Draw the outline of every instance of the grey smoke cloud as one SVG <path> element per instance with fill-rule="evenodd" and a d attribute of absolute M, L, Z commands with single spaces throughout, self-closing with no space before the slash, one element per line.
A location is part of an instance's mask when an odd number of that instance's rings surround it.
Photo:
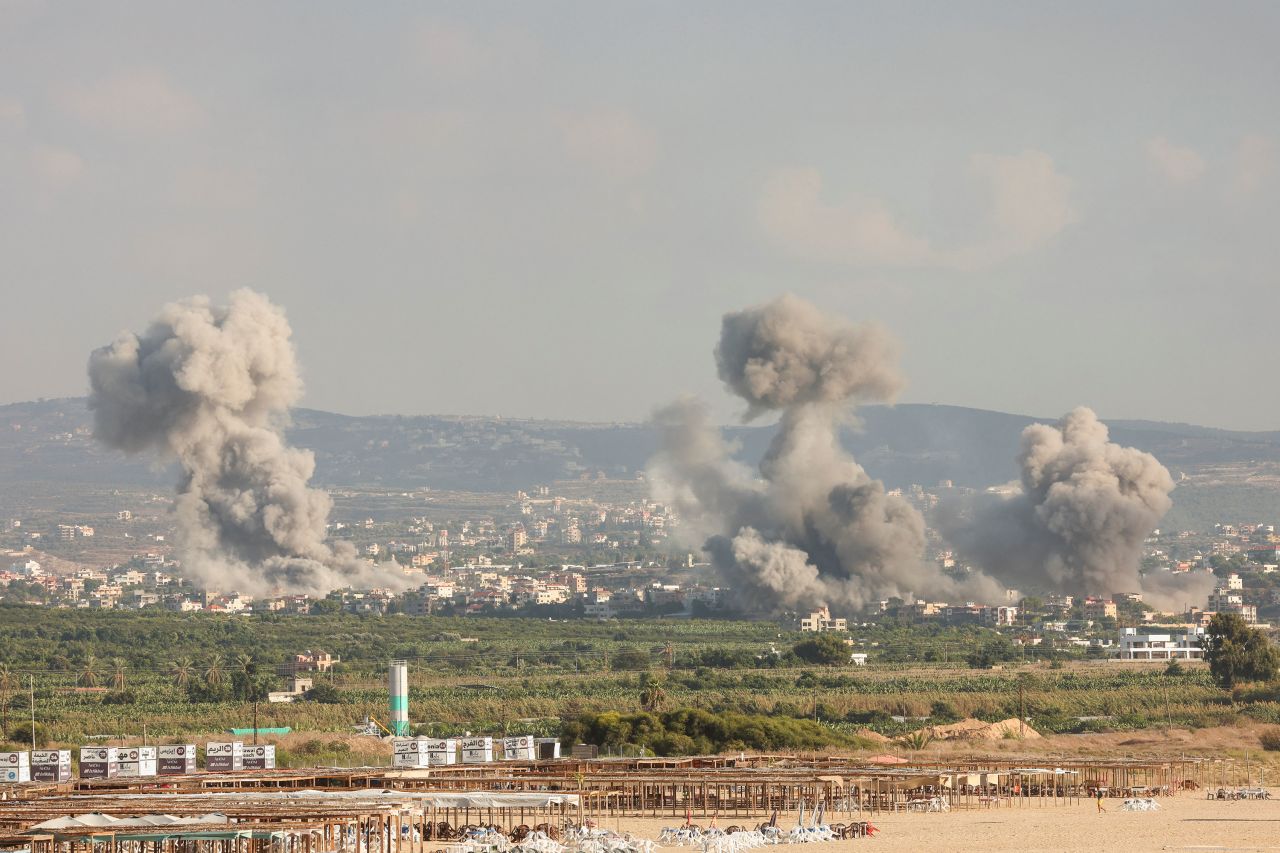
<path fill-rule="evenodd" d="M 768 304 L 725 315 L 715 356 L 721 380 L 747 403 L 747 420 L 772 410 L 782 412 L 778 430 L 757 472 L 737 463 L 701 401 L 685 397 L 655 413 L 663 442 L 648 471 L 657 497 L 672 504 L 744 603 L 765 610 L 821 605 L 857 608 L 885 597 L 948 594 L 987 600 L 998 598 L 1000 590 L 989 581 L 963 587 L 923 560 L 925 525 L 920 513 L 867 474 L 839 444 L 838 429 L 855 400 L 891 401 L 903 383 L 896 364 L 896 347 L 885 331 L 832 318 L 797 297 L 786 295 Z"/>
<path fill-rule="evenodd" d="M 302 390 L 288 323 L 282 310 L 258 293 L 239 289 L 224 308 L 201 296 L 166 306 L 144 334 L 127 333 L 91 354 L 88 367 L 95 437 L 108 446 L 132 454 L 148 452 L 177 460 L 182 470 L 175 507 L 184 574 L 208 587 L 259 594 L 274 589 L 322 594 L 338 587 L 405 586 L 403 573 L 382 571 L 358 558 L 350 543 L 326 544 L 325 529 L 332 502 L 327 493 L 307 486 L 315 468 L 312 452 L 287 446 L 280 429 Z"/>
<path fill-rule="evenodd" d="M 748 403 L 748 420 L 766 411 L 784 409 L 803 404 L 844 404 L 860 400 L 892 400 L 905 384 L 897 369 L 897 346 L 885 330 L 875 325 L 856 326 L 826 317 L 815 306 L 789 293 L 761 308 L 729 313 L 723 318 L 721 336 L 715 352 L 719 376 L 732 391 Z"/>
<path fill-rule="evenodd" d="M 1140 575 L 1143 543 L 1172 505 L 1172 475 L 1152 454 L 1111 442 L 1107 428 L 1092 410 L 1080 406 L 1053 425 L 1033 424 L 1024 429 L 1018 459 L 1021 489 L 1015 496 L 980 507 L 969 520 L 951 524 L 947 534 L 960 553 L 1006 584 L 1028 591 L 1049 590 L 1079 595 L 1139 592 L 1158 608 L 1203 603 L 1214 581 L 1207 573 Z"/>

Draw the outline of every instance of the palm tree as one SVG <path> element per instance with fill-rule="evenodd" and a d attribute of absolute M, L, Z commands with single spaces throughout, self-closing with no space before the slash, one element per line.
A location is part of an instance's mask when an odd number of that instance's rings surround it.
<path fill-rule="evenodd" d="M 221 686 L 225 679 L 226 672 L 223 657 L 215 652 L 208 657 L 204 674 L 205 680 L 209 686 L 215 688 Z"/>
<path fill-rule="evenodd" d="M 933 742 L 933 736 L 926 731 L 920 730 L 902 736 L 901 741 L 908 749 L 915 751 L 920 751 L 925 749 Z"/>
<path fill-rule="evenodd" d="M 655 712 L 660 712 L 667 699 L 667 695 L 660 681 L 656 679 L 646 679 L 640 694 L 640 701 L 642 706 L 646 711 Z"/>
<path fill-rule="evenodd" d="M 187 657 L 183 657 L 170 663 L 169 673 L 177 687 L 184 690 L 190 683 L 191 679 L 195 673 L 194 661 Z"/>
<path fill-rule="evenodd" d="M 258 744 L 258 716 L 259 700 L 264 697 L 259 696 L 260 684 L 256 678 L 257 672 L 257 664 L 252 656 L 246 653 L 241 653 L 236 656 L 237 677 L 233 679 L 233 684 L 237 679 L 240 683 L 235 688 L 237 692 L 244 691 L 238 698 L 251 701 L 253 710 L 253 744 Z"/>
<path fill-rule="evenodd" d="M 113 657 L 110 662 L 112 669 L 112 682 L 113 688 L 117 691 L 124 691 L 126 687 L 127 681 L 126 677 L 127 663 L 123 658 L 117 657 Z"/>
<path fill-rule="evenodd" d="M 8 731 L 7 716 L 10 694 L 17 684 L 17 676 L 8 664 L 0 664 L 0 737 L 4 737 Z"/>
<path fill-rule="evenodd" d="M 84 687 L 95 687 L 98 682 L 98 663 L 94 655 L 88 654 L 84 659 L 80 667 L 79 679 Z"/>

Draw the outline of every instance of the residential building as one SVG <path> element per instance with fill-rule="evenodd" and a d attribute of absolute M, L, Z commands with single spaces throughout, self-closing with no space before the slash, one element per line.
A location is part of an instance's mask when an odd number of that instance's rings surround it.
<path fill-rule="evenodd" d="M 1084 612 L 1085 618 L 1096 621 L 1105 618 L 1116 618 L 1118 614 L 1116 603 L 1110 599 L 1091 598 L 1086 599 L 1084 606 Z"/>
<path fill-rule="evenodd" d="M 810 632 L 847 631 L 847 620 L 843 618 L 832 618 L 828 607 L 824 605 L 799 620 L 799 630 L 803 632 Z"/>
<path fill-rule="evenodd" d="M 1122 660 L 1199 660 L 1203 658 L 1201 643 L 1204 629 L 1196 627 L 1179 634 L 1139 634 L 1135 628 L 1126 628 L 1121 632 L 1119 657 Z"/>

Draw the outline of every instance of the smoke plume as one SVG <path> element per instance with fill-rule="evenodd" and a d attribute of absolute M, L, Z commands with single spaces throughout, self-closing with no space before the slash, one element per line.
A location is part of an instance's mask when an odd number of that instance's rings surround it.
<path fill-rule="evenodd" d="M 332 502 L 327 493 L 307 486 L 315 468 L 312 452 L 287 446 L 280 432 L 288 410 L 302 393 L 289 326 L 282 310 L 254 291 L 233 292 L 226 307 L 213 306 L 205 296 L 167 305 L 144 334 L 123 333 L 114 343 L 93 352 L 88 365 L 95 437 L 107 446 L 130 453 L 152 452 L 178 461 L 182 471 L 175 508 L 184 574 L 210 588 L 260 594 L 275 589 L 320 594 L 340 587 L 404 586 L 404 574 L 382 572 L 358 558 L 350 543 L 325 544 L 325 527 Z"/>
<path fill-rule="evenodd" d="M 1146 600 L 1158 607 L 1175 607 L 1190 603 L 1202 604 L 1214 581 L 1208 574 L 1151 574 L 1139 577 L 1143 543 L 1172 505 L 1173 480 L 1166 468 L 1151 454 L 1110 442 L 1107 428 L 1090 408 L 1079 407 L 1062 418 L 1056 425 L 1032 424 L 1023 431 L 1018 462 L 1021 473 L 1021 489 L 1015 496 L 981 507 L 968 522 L 953 525 L 948 535 L 961 554 L 1010 586 L 1029 591 L 1048 590 L 1079 595 L 1142 592 Z"/>
<path fill-rule="evenodd" d="M 900 497 L 887 494 L 881 482 L 870 477 L 841 447 L 837 431 L 855 400 L 891 400 L 902 385 L 893 341 L 877 326 L 857 326 L 826 316 L 810 304 L 789 294 L 765 305 L 725 315 L 715 356 L 721 380 L 747 404 L 746 421 L 768 412 L 781 412 L 778 430 L 756 473 L 736 462 L 702 402 L 686 397 L 656 412 L 655 421 L 662 434 L 662 447 L 649 466 L 656 497 L 671 503 L 745 605 L 766 610 L 827 605 L 856 609 L 884 597 L 950 593 L 988 599 L 998 596 L 994 583 L 964 591 L 923 558 L 925 527 L 922 515 Z"/>

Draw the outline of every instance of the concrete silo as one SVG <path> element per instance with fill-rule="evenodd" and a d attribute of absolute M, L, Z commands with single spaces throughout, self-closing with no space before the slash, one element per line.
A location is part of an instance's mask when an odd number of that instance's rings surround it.
<path fill-rule="evenodd" d="M 393 736 L 403 737 L 409 733 L 408 704 L 408 685 L 407 662 L 402 660 L 391 661 L 389 672 L 388 682 L 389 688 L 389 728 Z"/>

